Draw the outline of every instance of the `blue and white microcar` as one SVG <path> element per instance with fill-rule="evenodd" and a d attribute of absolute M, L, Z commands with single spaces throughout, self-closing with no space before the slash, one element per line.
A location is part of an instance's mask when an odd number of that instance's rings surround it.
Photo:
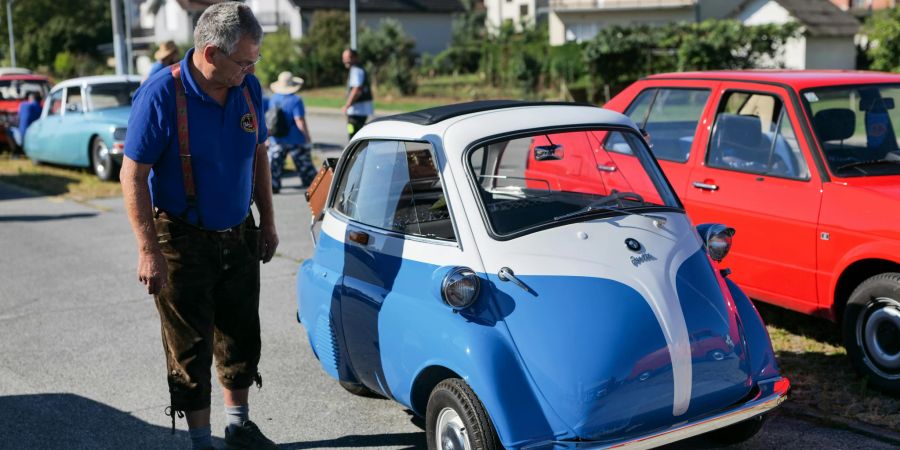
<path fill-rule="evenodd" d="M 298 275 L 299 319 L 325 372 L 354 394 L 374 393 L 393 399 L 425 418 L 428 447 L 434 449 L 555 448 L 648 448 L 702 434 L 727 442 L 745 440 L 759 431 L 765 414 L 786 400 L 790 383 L 780 374 L 767 332 L 754 306 L 719 266 L 735 231 L 717 223 L 693 226 L 635 124 L 625 116 L 596 107 L 563 104 L 486 101 L 447 106 L 383 118 L 366 125 L 347 146 L 335 169 L 324 205 L 313 217 L 314 256 L 302 263 Z M 594 158 L 587 160 L 575 146 L 587 146 Z"/>

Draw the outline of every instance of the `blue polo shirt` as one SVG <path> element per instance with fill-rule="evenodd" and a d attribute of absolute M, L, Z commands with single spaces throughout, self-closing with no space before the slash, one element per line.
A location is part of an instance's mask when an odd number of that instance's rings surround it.
<path fill-rule="evenodd" d="M 153 205 L 171 214 L 178 216 L 187 211 L 187 221 L 207 229 L 221 230 L 240 224 L 249 212 L 253 168 L 256 144 L 265 142 L 267 130 L 262 119 L 261 88 L 258 80 L 248 73 L 241 87 L 230 87 L 224 107 L 200 89 L 191 75 L 188 65 L 193 53 L 191 48 L 181 62 L 181 81 L 184 87 L 187 102 L 190 149 L 198 207 L 188 211 L 178 147 L 175 85 L 170 72 L 153 74 L 136 92 L 128 124 L 125 145 L 125 155 L 136 162 L 152 165 L 149 181 Z M 249 119 L 250 110 L 242 92 L 244 86 L 248 87 L 257 115 L 258 135 Z"/>
<path fill-rule="evenodd" d="M 19 117 L 19 125 L 18 127 L 23 136 L 30 124 L 31 124 L 41 116 L 41 105 L 35 101 L 26 101 L 21 104 L 18 111 Z"/>
<path fill-rule="evenodd" d="M 306 137 L 297 126 L 294 119 L 299 118 L 303 119 L 305 116 L 305 110 L 303 102 L 301 98 L 294 94 L 273 94 L 269 100 L 268 107 L 273 108 L 277 106 L 281 108 L 283 113 L 288 120 L 289 124 L 289 131 L 287 135 L 282 137 L 270 136 L 272 142 L 282 145 L 302 145 L 306 143 Z"/>

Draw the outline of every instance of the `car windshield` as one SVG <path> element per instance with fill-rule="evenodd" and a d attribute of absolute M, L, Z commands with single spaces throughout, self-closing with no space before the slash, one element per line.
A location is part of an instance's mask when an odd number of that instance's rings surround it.
<path fill-rule="evenodd" d="M 44 97 L 47 93 L 49 89 L 49 83 L 45 81 L 35 80 L 0 80 L 0 100 L 24 100 L 29 93 L 36 93 Z"/>
<path fill-rule="evenodd" d="M 863 85 L 822 88 L 803 91 L 803 97 L 821 147 L 824 151 L 829 168 L 836 176 L 855 176 L 900 175 L 900 154 L 897 137 L 900 130 L 900 113 L 895 107 L 895 101 L 900 95 L 900 85 Z"/>
<path fill-rule="evenodd" d="M 554 131 L 492 142 L 475 148 L 468 153 L 468 165 L 480 195 L 481 205 L 493 233 L 498 236 L 512 236 L 563 223 L 602 216 L 645 215 L 661 208 L 682 208 L 644 143 L 634 131 L 597 129 L 585 131 Z"/>
<path fill-rule="evenodd" d="M 140 85 L 138 82 L 124 82 L 120 83 L 109 83 L 90 85 L 90 100 L 92 110 L 97 110 L 127 106 L 131 106 L 133 95 Z"/>

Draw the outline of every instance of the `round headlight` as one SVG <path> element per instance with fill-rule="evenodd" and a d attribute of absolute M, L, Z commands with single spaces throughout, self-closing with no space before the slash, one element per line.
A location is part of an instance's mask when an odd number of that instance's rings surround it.
<path fill-rule="evenodd" d="M 732 239 L 735 233 L 735 229 L 719 224 L 702 224 L 697 226 L 697 230 L 703 239 L 708 254 L 713 261 L 721 262 L 730 250 L 732 243 Z"/>
<path fill-rule="evenodd" d="M 477 298 L 480 284 L 479 279 L 473 270 L 463 267 L 458 267 L 449 272 L 445 277 L 442 283 L 441 292 L 442 300 L 455 309 L 462 309 L 471 306 Z"/>

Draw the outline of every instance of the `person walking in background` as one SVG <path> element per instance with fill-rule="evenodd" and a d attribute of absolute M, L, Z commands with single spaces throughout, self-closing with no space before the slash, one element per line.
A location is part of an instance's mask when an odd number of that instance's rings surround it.
<path fill-rule="evenodd" d="M 290 155 L 298 173 L 303 187 L 309 186 L 315 178 L 317 173 L 311 158 L 311 138 L 305 118 L 305 110 L 303 101 L 296 93 L 303 86 L 303 79 L 295 76 L 290 72 L 286 71 L 279 74 L 277 81 L 269 85 L 273 94 L 268 101 L 268 109 L 266 113 L 267 127 L 269 131 L 269 140 L 268 155 L 272 179 L 272 193 L 279 193 L 282 185 L 281 179 L 286 156 Z"/>
<path fill-rule="evenodd" d="M 156 72 L 161 70 L 179 61 L 180 57 L 179 50 L 176 44 L 172 40 L 161 43 L 159 49 L 155 52 L 154 57 L 157 60 L 152 64 L 148 73 L 148 78 Z"/>
<path fill-rule="evenodd" d="M 41 94 L 36 92 L 29 92 L 26 101 L 20 104 L 18 111 L 18 126 L 9 129 L 12 131 L 14 140 L 20 148 L 24 148 L 24 141 L 26 132 L 29 126 L 40 117 L 42 111 L 41 104 Z"/>
<path fill-rule="evenodd" d="M 249 418 L 248 394 L 251 384 L 263 385 L 258 370 L 261 347 L 259 311 L 260 261 L 267 262 L 274 256 L 278 243 L 273 211 L 269 165 L 265 164 L 267 128 L 257 113 L 262 110 L 262 89 L 254 74 L 263 36 L 262 29 L 249 7 L 240 2 L 222 2 L 209 7 L 200 17 L 193 32 L 195 45 L 180 63 L 146 81 L 136 93 L 129 120 L 121 178 L 124 203 L 138 247 L 137 277 L 154 297 L 161 322 L 163 347 L 165 352 L 173 432 L 176 416 L 186 418 L 194 449 L 213 449 L 210 424 L 211 368 L 213 360 L 225 401 L 225 443 L 229 449 L 278 449 Z M 256 227 L 250 203 L 255 200 L 260 219 Z"/>
<path fill-rule="evenodd" d="M 350 140 L 355 134 L 366 122 L 368 117 L 374 113 L 373 97 L 368 74 L 359 62 L 358 52 L 353 49 L 346 49 L 342 54 L 342 60 L 345 67 L 349 69 L 347 85 L 348 94 L 346 102 L 341 111 L 347 116 L 348 124 L 348 133 Z"/>

